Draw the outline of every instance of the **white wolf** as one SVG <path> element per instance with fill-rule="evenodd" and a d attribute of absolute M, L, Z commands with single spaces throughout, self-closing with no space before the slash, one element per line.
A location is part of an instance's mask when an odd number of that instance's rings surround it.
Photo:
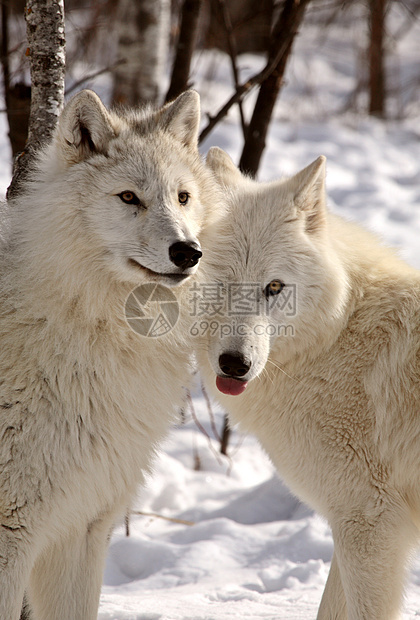
<path fill-rule="evenodd" d="M 290 180 L 261 184 L 242 176 L 225 153 L 219 149 L 210 150 L 207 162 L 218 178 L 228 202 L 228 212 L 205 242 L 204 256 L 198 277 L 204 283 L 220 283 L 219 298 L 226 294 L 229 303 L 227 315 L 209 319 L 205 340 L 197 343 L 199 362 L 208 387 L 227 409 L 233 421 L 255 434 L 292 490 L 329 520 L 336 548 L 318 616 L 321 620 L 392 620 L 398 616 L 408 555 L 417 541 L 420 510 L 420 275 L 364 230 L 327 212 L 325 204 L 325 158 L 321 157 Z M 201 286 L 202 302 L 209 286 Z"/>
<path fill-rule="evenodd" d="M 18 620 L 25 589 L 34 620 L 94 620 L 97 612 L 107 540 L 116 518 L 125 510 L 148 469 L 158 441 L 163 437 L 183 400 L 190 367 L 190 348 L 181 323 L 163 338 L 143 338 L 130 329 L 124 317 L 124 304 L 130 291 L 143 283 L 179 284 L 195 271 L 201 255 L 198 236 L 217 194 L 212 177 L 198 155 L 199 96 L 190 90 L 164 109 L 109 113 L 94 92 L 84 91 L 75 96 L 65 108 L 51 144 L 42 153 L 22 196 L 3 206 L 1 220 L 0 275 L 0 620 Z"/>

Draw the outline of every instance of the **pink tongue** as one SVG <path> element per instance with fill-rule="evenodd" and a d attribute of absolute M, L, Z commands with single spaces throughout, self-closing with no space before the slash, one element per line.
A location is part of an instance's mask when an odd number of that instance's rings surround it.
<path fill-rule="evenodd" d="M 222 393 L 235 396 L 240 394 L 246 389 L 248 381 L 241 381 L 231 378 L 225 378 L 217 376 L 216 379 L 216 386 Z"/>

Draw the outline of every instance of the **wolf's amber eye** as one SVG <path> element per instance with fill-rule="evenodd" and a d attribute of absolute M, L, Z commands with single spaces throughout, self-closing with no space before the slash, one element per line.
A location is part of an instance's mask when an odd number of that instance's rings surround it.
<path fill-rule="evenodd" d="M 189 199 L 189 193 L 184 191 L 180 192 L 179 191 L 178 197 L 179 203 L 183 205 L 186 205 Z"/>
<path fill-rule="evenodd" d="M 284 283 L 277 279 L 276 279 L 272 281 L 265 287 L 264 292 L 266 296 L 267 297 L 277 295 L 282 291 L 284 287 Z"/>
<path fill-rule="evenodd" d="M 121 200 L 126 204 L 134 205 L 138 205 L 140 204 L 140 200 L 139 199 L 135 193 L 130 191 L 125 191 L 118 194 L 118 195 Z"/>

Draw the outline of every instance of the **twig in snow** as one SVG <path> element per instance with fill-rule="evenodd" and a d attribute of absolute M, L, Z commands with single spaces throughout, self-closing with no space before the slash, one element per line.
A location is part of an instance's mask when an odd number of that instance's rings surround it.
<path fill-rule="evenodd" d="M 196 522 L 175 518 L 167 517 L 163 515 L 158 514 L 158 513 L 138 511 L 131 511 L 131 513 L 137 515 L 150 517 L 162 519 L 171 522 L 184 525 L 190 526 L 194 526 Z"/>

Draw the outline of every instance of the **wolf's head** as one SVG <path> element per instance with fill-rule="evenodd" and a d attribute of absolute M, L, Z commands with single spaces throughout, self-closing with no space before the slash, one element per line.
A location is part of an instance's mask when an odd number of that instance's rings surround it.
<path fill-rule="evenodd" d="M 138 110 L 112 112 L 107 110 L 95 93 L 85 90 L 73 97 L 63 111 L 52 143 L 41 158 L 38 171 L 34 177 L 43 207 L 39 207 L 33 224 L 37 229 L 39 244 L 44 240 L 50 248 L 51 260 L 62 262 L 63 266 L 75 261 L 75 253 L 84 261 L 84 271 L 95 270 L 110 274 L 116 280 L 138 285 L 146 281 L 155 281 L 173 287 L 195 272 L 202 254 L 198 237 L 206 216 L 205 202 L 213 199 L 211 175 L 198 155 L 197 144 L 200 110 L 198 93 L 189 90 L 158 111 L 148 107 Z"/>
<path fill-rule="evenodd" d="M 208 372 L 216 373 L 218 389 L 227 394 L 236 395 L 242 393 L 249 381 L 258 377 L 268 362 L 283 364 L 300 352 L 313 350 L 329 337 L 342 313 L 347 295 L 347 284 L 345 272 L 333 247 L 329 233 L 329 217 L 326 211 L 324 182 L 325 174 L 325 158 L 321 157 L 291 179 L 267 183 L 258 183 L 242 175 L 222 150 L 213 147 L 208 154 L 207 163 L 219 181 L 228 203 L 226 214 L 206 241 L 199 288 L 197 334 L 204 335 L 199 347 L 199 358 Z M 212 290 L 213 298 L 205 300 Z"/>

